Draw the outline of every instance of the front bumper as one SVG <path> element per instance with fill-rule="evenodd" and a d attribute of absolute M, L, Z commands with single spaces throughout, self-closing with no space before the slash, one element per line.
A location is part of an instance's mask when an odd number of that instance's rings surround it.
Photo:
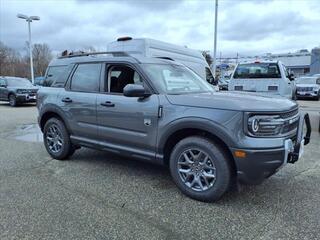
<path fill-rule="evenodd" d="M 302 114 L 301 113 L 296 135 L 290 138 L 283 140 L 283 146 L 277 148 L 267 149 L 231 149 L 236 164 L 237 170 L 237 176 L 239 181 L 246 184 L 257 184 L 261 183 L 264 179 L 269 177 L 275 173 L 287 163 L 295 163 L 301 156 L 303 152 L 303 146 L 308 144 L 310 142 L 311 128 L 310 122 L 308 114 Z M 246 157 L 236 157 L 235 152 L 239 150 L 246 153 Z M 304 127 L 304 123 L 306 127 L 306 134 L 303 133 Z"/>
<path fill-rule="evenodd" d="M 319 91 L 301 91 L 297 90 L 296 94 L 298 97 L 309 98 L 314 98 L 318 97 L 319 93 Z"/>
<path fill-rule="evenodd" d="M 16 98 L 17 102 L 21 103 L 28 102 L 36 102 L 37 100 L 36 94 L 16 94 Z"/>

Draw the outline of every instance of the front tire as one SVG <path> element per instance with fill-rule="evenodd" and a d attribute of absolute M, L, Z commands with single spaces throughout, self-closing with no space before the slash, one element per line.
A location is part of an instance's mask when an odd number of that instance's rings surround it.
<path fill-rule="evenodd" d="M 50 118 L 46 123 L 44 127 L 43 134 L 43 138 L 44 144 L 48 153 L 55 159 L 62 160 L 64 160 L 71 156 L 74 153 L 75 149 L 72 145 L 69 134 L 63 122 L 60 120 L 56 118 Z"/>
<path fill-rule="evenodd" d="M 228 157 L 221 147 L 208 139 L 202 137 L 194 136 L 192 137 L 188 137 L 177 143 L 172 152 L 170 158 L 170 170 L 173 180 L 181 191 L 188 196 L 194 199 L 206 202 L 212 202 L 221 198 L 224 193 L 228 190 L 231 179 L 231 169 Z"/>
<path fill-rule="evenodd" d="M 16 97 L 14 94 L 10 94 L 9 97 L 9 103 L 11 107 L 13 107 L 17 106 L 17 102 Z"/>

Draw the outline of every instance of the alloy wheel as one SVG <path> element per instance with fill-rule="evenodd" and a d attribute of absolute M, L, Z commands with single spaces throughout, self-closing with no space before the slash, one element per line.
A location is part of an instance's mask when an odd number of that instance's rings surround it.
<path fill-rule="evenodd" d="M 52 124 L 48 129 L 48 130 L 46 133 L 46 140 L 48 147 L 52 153 L 57 153 L 60 151 L 61 151 L 63 144 L 63 140 L 62 135 L 59 129 L 56 124 Z"/>
<path fill-rule="evenodd" d="M 196 191 L 205 191 L 212 187 L 216 180 L 216 169 L 214 164 L 211 158 L 206 152 L 199 149 L 193 149 L 193 148 L 184 151 L 179 157 L 177 169 L 180 177 L 186 186 Z"/>

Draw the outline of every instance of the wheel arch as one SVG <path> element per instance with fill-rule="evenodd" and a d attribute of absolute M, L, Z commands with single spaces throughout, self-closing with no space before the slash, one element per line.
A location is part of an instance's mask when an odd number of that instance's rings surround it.
<path fill-rule="evenodd" d="M 176 125 L 172 128 L 164 132 L 161 137 L 159 143 L 159 154 L 163 156 L 163 161 L 166 166 L 168 166 L 171 152 L 176 144 L 181 140 L 187 137 L 194 136 L 201 136 L 206 138 L 218 145 L 224 150 L 230 161 L 233 173 L 236 173 L 236 164 L 229 146 L 233 146 L 233 139 L 224 131 L 219 127 L 208 123 L 208 120 L 199 119 L 199 121 L 186 122 Z"/>
<path fill-rule="evenodd" d="M 41 131 L 43 131 L 45 124 L 50 118 L 56 118 L 62 121 L 68 130 L 69 132 L 70 130 L 68 123 L 61 113 L 54 108 L 51 108 L 49 109 L 40 115 L 39 124 Z"/>

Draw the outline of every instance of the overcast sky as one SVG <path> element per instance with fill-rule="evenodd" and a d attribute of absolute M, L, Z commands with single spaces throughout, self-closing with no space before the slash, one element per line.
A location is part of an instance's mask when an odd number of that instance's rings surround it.
<path fill-rule="evenodd" d="M 59 52 L 66 49 L 75 50 L 92 46 L 99 50 L 105 50 L 107 43 L 114 40 L 120 36 L 145 37 L 161 40 L 202 50 L 213 50 L 214 14 L 214 0 L 208 0 L 152 0 L 76 0 L 72 1 L 56 0 L 17 0 L 0 0 L 0 41 L 9 46 L 21 51 L 27 39 L 27 23 L 15 17 L 17 13 L 40 16 L 41 20 L 32 23 L 32 34 L 34 43 L 47 43 L 53 51 Z M 220 0 L 218 18 L 218 53 L 222 52 L 222 56 L 242 55 L 253 54 L 293 52 L 299 49 L 310 49 L 316 46 L 320 46 L 320 7 L 319 0 L 293 0 L 289 1 L 281 0 L 252 0 L 226 1 Z"/>

